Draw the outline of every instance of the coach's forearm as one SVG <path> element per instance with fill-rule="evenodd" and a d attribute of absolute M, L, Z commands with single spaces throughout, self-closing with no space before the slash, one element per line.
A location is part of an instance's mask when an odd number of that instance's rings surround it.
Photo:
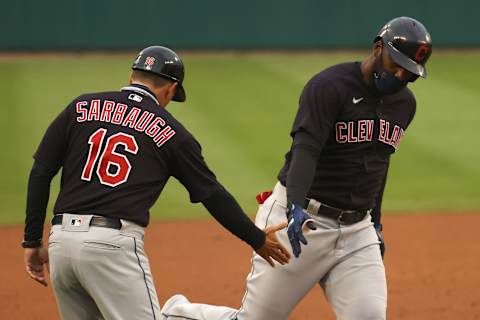
<path fill-rule="evenodd" d="M 216 192 L 207 199 L 202 202 L 205 207 L 218 222 L 236 236 L 246 242 L 255 250 L 261 247 L 265 242 L 266 236 L 264 232 L 258 228 L 254 224 L 241 208 L 237 202 L 227 190 L 223 189 Z"/>
<path fill-rule="evenodd" d="M 24 240 L 28 241 L 41 240 L 43 233 L 43 229 L 49 197 L 50 187 L 51 181 L 55 173 L 43 166 L 37 162 L 35 162 L 30 173 L 28 184 L 27 203 L 24 236 Z"/>

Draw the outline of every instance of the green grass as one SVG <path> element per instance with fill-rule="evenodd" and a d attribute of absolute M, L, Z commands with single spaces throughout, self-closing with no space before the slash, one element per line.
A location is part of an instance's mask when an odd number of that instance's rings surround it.
<path fill-rule="evenodd" d="M 201 142 L 207 162 L 219 179 L 237 198 L 246 211 L 254 214 L 256 206 L 254 195 L 258 192 L 272 187 L 291 141 L 288 135 L 297 106 L 298 96 L 304 84 L 313 74 L 334 63 L 365 58 L 366 53 L 287 54 L 269 55 L 240 54 L 210 55 L 185 55 L 187 104 L 172 103 L 168 108 Z M 428 65 L 429 77 L 426 81 L 421 79 L 411 86 L 417 97 L 417 115 L 398 151 L 393 158 L 384 201 L 384 211 L 392 212 L 399 211 L 473 210 L 480 209 L 480 150 L 478 142 L 477 123 L 480 119 L 478 76 L 480 72 L 480 53 L 435 52 Z M 84 92 L 117 89 L 127 82 L 131 56 L 83 56 L 1 59 L 0 64 L 2 101 L 0 123 L 3 146 L 0 161 L 2 176 L 0 180 L 0 223 L 18 223 L 24 220 L 26 184 L 33 154 L 48 124 L 71 99 Z M 172 178 L 152 211 L 153 217 L 174 218 L 205 217 L 209 215 L 202 206 L 190 204 L 185 190 Z M 58 190 L 58 177 L 53 184 L 49 212 Z"/>

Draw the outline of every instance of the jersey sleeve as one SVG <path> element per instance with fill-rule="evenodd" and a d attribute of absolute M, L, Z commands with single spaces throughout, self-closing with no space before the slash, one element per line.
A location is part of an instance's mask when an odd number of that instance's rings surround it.
<path fill-rule="evenodd" d="M 303 206 L 307 194 L 310 189 L 314 179 L 317 160 L 320 154 L 316 142 L 312 136 L 306 132 L 300 132 L 295 135 L 291 151 L 291 161 L 286 181 L 287 197 L 287 202 Z"/>
<path fill-rule="evenodd" d="M 405 90 L 406 94 L 405 95 L 405 99 L 404 106 L 403 110 L 405 119 L 405 124 L 404 129 L 406 130 L 410 125 L 413 120 L 416 113 L 416 99 L 412 91 L 407 87 Z"/>
<path fill-rule="evenodd" d="M 383 174 L 381 188 L 378 195 L 376 200 L 375 205 L 371 213 L 372 222 L 374 222 L 374 224 L 381 224 L 381 209 L 384 192 L 387 180 L 388 171 L 390 162 L 390 158 L 388 158 L 387 167 L 386 165 L 384 176 Z"/>
<path fill-rule="evenodd" d="M 70 113 L 69 107 L 68 107 L 60 113 L 57 117 L 50 125 L 44 135 L 38 148 L 34 155 L 34 159 L 49 169 L 56 172 L 62 166 L 68 142 L 68 133 Z"/>
<path fill-rule="evenodd" d="M 191 202 L 194 203 L 200 202 L 209 197 L 215 192 L 222 189 L 221 185 L 217 180 L 213 172 L 208 167 L 202 155 L 199 143 L 193 138 L 189 138 L 184 141 L 175 149 L 172 161 L 172 176 L 179 180 L 182 185 L 188 190 Z"/>
<path fill-rule="evenodd" d="M 405 129 L 407 129 L 413 120 L 414 117 L 416 113 L 416 100 L 412 93 L 412 99 L 411 103 L 412 105 L 410 116 L 407 125 Z"/>
<path fill-rule="evenodd" d="M 291 133 L 292 138 L 297 132 L 304 131 L 308 132 L 317 142 L 320 148 L 323 146 L 329 135 L 340 110 L 339 96 L 335 88 L 332 84 L 325 81 L 312 79 L 305 87 L 301 95 L 299 103 L 299 108 L 294 121 Z"/>

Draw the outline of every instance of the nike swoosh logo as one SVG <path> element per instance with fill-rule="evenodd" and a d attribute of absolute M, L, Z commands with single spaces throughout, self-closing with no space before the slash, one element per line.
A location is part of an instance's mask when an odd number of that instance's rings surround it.
<path fill-rule="evenodd" d="M 365 98 L 361 97 L 357 99 L 354 97 L 353 97 L 352 101 L 354 104 L 358 104 L 360 102 Z"/>

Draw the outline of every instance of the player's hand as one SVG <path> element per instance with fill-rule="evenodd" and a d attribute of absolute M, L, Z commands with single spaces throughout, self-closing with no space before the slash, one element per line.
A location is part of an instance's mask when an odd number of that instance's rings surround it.
<path fill-rule="evenodd" d="M 383 225 L 379 223 L 380 224 L 374 224 L 374 226 L 378 239 L 380 242 L 379 247 L 380 245 L 380 250 L 382 258 L 383 260 L 385 252 L 386 248 L 385 249 L 385 244 L 382 233 L 383 227 Z"/>
<path fill-rule="evenodd" d="M 26 270 L 30 277 L 44 286 L 48 286 L 47 279 L 45 269 L 49 269 L 48 262 L 48 252 L 46 248 L 42 247 L 38 248 L 25 248 L 24 255 L 24 261 Z"/>
<path fill-rule="evenodd" d="M 287 250 L 283 245 L 279 243 L 275 233 L 276 232 L 287 227 L 287 222 L 281 224 L 263 229 L 266 234 L 266 239 L 264 245 L 255 251 L 273 267 L 275 266 L 273 259 L 282 265 L 283 265 L 289 262 L 290 258 L 290 254 Z"/>
<path fill-rule="evenodd" d="M 301 242 L 306 246 L 308 242 L 303 234 L 303 226 L 306 224 L 308 228 L 312 230 L 316 230 L 316 226 L 314 224 L 313 219 L 310 219 L 301 206 L 296 204 L 289 204 L 287 207 L 288 229 L 287 230 L 288 237 L 291 244 L 294 256 L 298 258 L 301 252 Z"/>

